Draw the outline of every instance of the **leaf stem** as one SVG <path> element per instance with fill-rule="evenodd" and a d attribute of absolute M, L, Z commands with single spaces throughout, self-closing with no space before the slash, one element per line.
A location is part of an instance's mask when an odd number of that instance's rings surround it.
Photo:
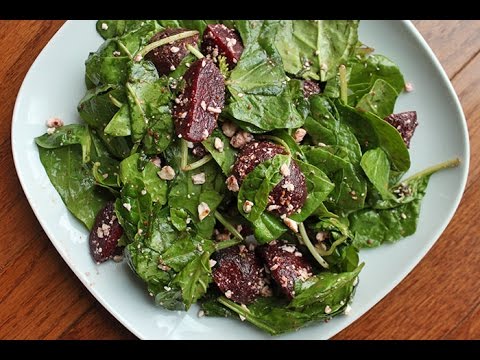
<path fill-rule="evenodd" d="M 195 56 L 199 59 L 205 58 L 204 57 L 204 55 L 196 48 L 189 44 L 188 43 L 187 48 L 194 56 Z"/>
<path fill-rule="evenodd" d="M 128 49 L 121 41 L 117 39 L 116 41 L 118 45 L 127 55 L 131 60 L 133 57 L 132 55 Z"/>
<path fill-rule="evenodd" d="M 181 160 L 180 165 L 181 169 L 183 169 L 187 166 L 188 160 L 188 146 L 187 142 L 183 139 L 181 139 Z"/>
<path fill-rule="evenodd" d="M 121 108 L 123 105 L 123 103 L 122 103 L 117 99 L 110 94 L 108 94 L 109 98 L 113 105 L 114 105 L 119 108 Z"/>
<path fill-rule="evenodd" d="M 242 235 L 238 232 L 234 226 L 217 211 L 215 211 L 214 214 L 215 218 L 231 233 L 238 239 L 242 241 L 244 241 L 244 239 Z"/>
<path fill-rule="evenodd" d="M 149 44 L 139 51 L 137 54 L 143 57 L 151 51 L 156 48 L 166 44 L 172 43 L 176 41 L 190 37 L 195 35 L 198 34 L 198 31 L 191 30 L 193 31 L 185 31 L 159 40 Z"/>
<path fill-rule="evenodd" d="M 341 237 L 332 243 L 332 244 L 328 250 L 323 250 L 316 248 L 316 249 L 321 256 L 327 256 L 331 255 L 336 248 L 337 246 L 341 244 L 347 240 L 347 236 L 343 236 Z"/>
<path fill-rule="evenodd" d="M 348 104 L 348 87 L 346 69 L 345 65 L 341 64 L 339 68 L 340 84 L 340 91 L 341 99 L 344 104 Z"/>
<path fill-rule="evenodd" d="M 182 171 L 188 171 L 196 169 L 204 165 L 213 159 L 214 158 L 210 155 L 206 155 L 201 159 L 195 162 L 185 166 L 186 167 L 181 168 Z"/>
<path fill-rule="evenodd" d="M 452 168 L 456 167 L 460 165 L 461 161 L 459 158 L 455 158 L 432 166 L 425 169 L 411 176 L 404 180 L 400 181 L 401 182 L 393 187 L 395 187 L 419 177 L 427 176 L 431 175 L 436 172 L 445 169 Z"/>
<path fill-rule="evenodd" d="M 304 243 L 307 247 L 310 252 L 320 265 L 325 268 L 328 269 L 329 267 L 328 263 L 321 257 L 317 250 L 313 245 L 308 237 L 308 236 L 304 225 L 303 222 L 299 223 L 299 228 L 302 239 Z"/>

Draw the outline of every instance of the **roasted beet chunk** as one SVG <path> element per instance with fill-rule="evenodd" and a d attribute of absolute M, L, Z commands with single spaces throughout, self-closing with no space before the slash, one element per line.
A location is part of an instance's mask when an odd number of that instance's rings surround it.
<path fill-rule="evenodd" d="M 266 210 L 280 215 L 289 215 L 302 207 L 306 200 L 307 192 L 305 177 L 295 161 L 291 161 L 290 166 L 284 170 L 284 178 L 277 184 L 269 195 L 269 200 Z M 247 143 L 238 156 L 232 171 L 233 175 L 236 179 L 239 186 L 245 176 L 249 173 L 259 164 L 273 157 L 278 154 L 285 154 L 285 148 L 267 141 L 255 142 Z"/>
<path fill-rule="evenodd" d="M 322 91 L 320 84 L 316 81 L 312 80 L 305 80 L 303 83 L 303 93 L 305 98 L 309 98 L 311 96 L 316 94 L 320 94 Z"/>
<path fill-rule="evenodd" d="M 267 296 L 270 292 L 266 280 L 263 267 L 254 251 L 250 251 L 243 245 L 232 247 L 219 251 L 216 256 L 217 263 L 214 267 L 212 272 L 214 280 L 220 290 L 224 293 L 226 297 L 236 302 L 243 304 L 249 304 L 261 295 Z"/>
<path fill-rule="evenodd" d="M 413 135 L 418 124 L 417 119 L 417 115 L 416 111 L 407 111 L 409 112 L 404 112 L 387 116 L 384 120 L 391 124 L 392 126 L 396 128 L 401 135 L 408 149 L 410 146 L 410 142 Z"/>
<path fill-rule="evenodd" d="M 215 63 L 218 55 L 222 55 L 226 57 L 230 69 L 234 68 L 242 55 L 244 48 L 241 39 L 235 30 L 227 28 L 224 24 L 215 24 L 213 25 L 208 25 L 204 32 L 202 44 L 202 52 L 205 54 L 209 54 L 214 59 Z"/>
<path fill-rule="evenodd" d="M 95 223 L 90 233 L 89 239 L 90 249 L 93 259 L 98 263 L 103 262 L 113 257 L 116 253 L 118 241 L 123 234 L 123 230 L 114 212 L 114 202 L 110 201 L 106 205 L 96 216 Z"/>
<path fill-rule="evenodd" d="M 187 45 L 197 46 L 198 38 L 198 34 L 186 38 L 178 40 L 170 44 L 166 44 L 156 48 L 148 53 L 145 57 L 148 60 L 152 61 L 160 75 L 168 74 L 175 69 L 189 52 Z M 168 28 L 154 35 L 149 42 L 150 43 L 187 31 L 187 29 L 179 28 Z"/>
<path fill-rule="evenodd" d="M 175 119 L 175 126 L 177 135 L 191 142 L 199 142 L 205 140 L 212 132 L 216 128 L 218 116 L 221 112 L 224 105 L 224 98 L 225 88 L 224 79 L 219 70 L 211 59 L 205 59 L 198 60 L 189 67 L 184 76 L 186 84 L 184 91 L 176 100 L 177 105 L 174 106 L 173 114 Z"/>
<path fill-rule="evenodd" d="M 269 271 L 272 278 L 279 286 L 281 290 L 288 298 L 292 299 L 295 296 L 294 287 L 296 279 L 305 280 L 312 276 L 312 269 L 310 265 L 298 250 L 295 245 L 280 241 L 274 241 L 269 244 L 259 247 L 258 250 L 265 264 Z"/>

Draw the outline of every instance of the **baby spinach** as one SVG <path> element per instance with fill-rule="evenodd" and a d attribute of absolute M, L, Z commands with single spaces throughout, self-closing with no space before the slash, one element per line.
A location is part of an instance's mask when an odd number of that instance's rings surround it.
<path fill-rule="evenodd" d="M 390 173 L 390 164 L 387 156 L 383 150 L 378 148 L 365 152 L 360 163 L 362 168 L 369 180 L 374 186 L 384 199 L 391 199 L 393 196 L 388 189 L 389 185 Z"/>
<path fill-rule="evenodd" d="M 219 129 L 215 129 L 210 137 L 202 142 L 204 146 L 223 171 L 224 175 L 228 176 L 231 172 L 231 168 L 234 164 L 236 159 L 237 150 L 230 145 L 230 139 L 223 134 Z M 215 142 L 217 138 L 221 140 L 222 146 L 222 150 L 216 149 Z"/>
<path fill-rule="evenodd" d="M 268 131 L 276 129 L 293 128 L 297 128 L 302 126 L 304 122 L 304 118 L 302 110 L 303 96 L 301 89 L 301 83 L 297 80 L 290 80 L 282 92 L 276 95 L 248 94 L 239 93 L 235 88 L 228 88 L 231 92 L 232 96 L 231 102 L 227 105 L 224 111 L 231 117 L 244 123 L 253 125 L 264 131 Z"/>
<path fill-rule="evenodd" d="M 242 183 L 238 196 L 237 203 L 238 211 L 247 219 L 252 222 L 256 221 L 264 211 L 268 202 L 268 196 L 273 189 L 284 177 L 280 171 L 283 164 L 289 166 L 291 159 L 289 155 L 281 155 L 279 154 L 255 167 L 245 178 Z M 250 211 L 245 211 L 245 205 L 247 201 L 252 203 Z"/>
<path fill-rule="evenodd" d="M 363 151 L 378 147 L 385 151 L 394 169 L 400 171 L 405 171 L 409 169 L 410 165 L 410 156 L 407 148 L 400 134 L 395 128 L 385 121 L 374 114 L 369 112 L 360 112 L 346 105 L 340 104 L 338 101 L 337 106 L 342 121 L 349 126 L 357 138 Z"/>
<path fill-rule="evenodd" d="M 317 80 L 325 81 L 335 76 L 339 65 L 347 61 L 354 53 L 358 38 L 357 32 L 358 24 L 358 20 L 280 20 L 275 37 L 275 44 L 282 58 L 285 71 L 291 74 Z"/>
<path fill-rule="evenodd" d="M 370 91 L 361 98 L 357 103 L 356 108 L 366 112 L 370 112 L 376 115 L 382 119 L 389 115 L 393 113 L 395 104 L 398 94 L 392 86 L 387 82 L 382 79 L 377 79 L 374 84 Z"/>
<path fill-rule="evenodd" d="M 71 145 L 52 149 L 44 148 L 40 146 L 38 148 L 41 162 L 52 184 L 59 194 L 69 211 L 86 226 L 89 231 L 92 228 L 97 214 L 105 205 L 107 201 L 111 196 L 95 186 L 95 181 L 89 166 L 83 163 L 82 154 L 82 148 L 78 145 Z"/>

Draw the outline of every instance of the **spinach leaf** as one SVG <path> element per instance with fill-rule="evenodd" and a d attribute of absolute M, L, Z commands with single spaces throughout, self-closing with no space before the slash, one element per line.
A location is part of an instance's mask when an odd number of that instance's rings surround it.
<path fill-rule="evenodd" d="M 365 263 L 360 264 L 354 271 L 337 274 L 337 273 L 322 272 L 302 282 L 298 280 L 295 284 L 295 296 L 288 306 L 289 308 L 293 308 L 298 310 L 306 308 L 313 305 L 325 308 L 328 304 L 332 311 L 339 310 L 348 299 L 353 290 L 354 283 Z"/>
<path fill-rule="evenodd" d="M 399 206 L 394 208 L 381 210 L 373 209 L 366 209 L 351 214 L 349 218 L 351 225 L 351 230 L 354 234 L 354 244 L 357 248 L 378 246 L 385 242 L 394 242 L 402 238 L 413 234 L 416 230 L 420 209 L 421 199 L 425 193 L 422 192 L 418 199 Z"/>
<path fill-rule="evenodd" d="M 333 146 L 328 145 L 322 147 L 304 146 L 302 147 L 306 157 L 307 162 L 315 166 L 323 171 L 327 174 L 331 174 L 347 166 L 349 162 L 346 156 L 337 156 L 340 148 Z"/>
<path fill-rule="evenodd" d="M 122 136 L 131 136 L 130 112 L 128 104 L 123 104 L 107 125 L 105 126 L 104 133 L 115 137 Z"/>
<path fill-rule="evenodd" d="M 202 143 L 207 150 L 223 171 L 224 175 L 228 176 L 231 171 L 231 167 L 235 164 L 236 158 L 237 150 L 230 145 L 230 139 L 223 134 L 223 132 L 218 129 L 215 129 L 209 138 L 203 141 Z M 220 151 L 215 148 L 215 139 L 218 138 L 222 141 L 224 150 Z"/>
<path fill-rule="evenodd" d="M 129 183 L 125 184 L 121 191 L 121 196 L 116 199 L 115 204 L 115 212 L 122 227 L 129 241 L 130 242 L 142 240 L 148 235 L 148 228 L 152 206 L 152 196 L 147 192 L 140 191 L 146 187 L 141 180 L 137 178 L 131 178 Z"/>
<path fill-rule="evenodd" d="M 356 108 L 366 112 L 370 112 L 376 115 L 382 119 L 394 112 L 394 108 L 395 104 L 398 94 L 394 88 L 388 83 L 382 79 L 377 79 L 374 84 L 370 91 L 361 98 L 357 103 Z"/>
<path fill-rule="evenodd" d="M 185 307 L 188 310 L 193 303 L 194 303 L 207 292 L 208 286 L 212 279 L 209 261 L 211 253 L 207 252 L 203 252 L 201 256 L 196 257 L 192 260 L 180 271 L 172 282 L 172 285 L 176 285 L 182 289 L 182 296 Z"/>
<path fill-rule="evenodd" d="M 136 153 L 125 159 L 120 164 L 120 179 L 123 184 L 134 184 L 139 183 L 145 187 L 138 189 L 138 193 L 143 191 L 149 193 L 153 202 L 158 202 L 163 206 L 167 201 L 167 185 L 165 180 L 160 179 L 157 173 L 159 168 L 149 161 L 142 165 L 140 154 Z M 138 168 L 143 165 L 143 170 Z"/>
<path fill-rule="evenodd" d="M 285 89 L 286 79 L 285 73 L 282 67 L 282 60 L 270 37 L 264 35 L 265 29 L 262 28 L 256 35 L 255 40 L 251 37 L 248 39 L 240 60 L 235 68 L 231 72 L 230 77 L 227 83 L 230 90 L 234 89 L 235 93 L 268 95 L 278 95 Z"/>
<path fill-rule="evenodd" d="M 158 203 L 153 205 L 148 234 L 145 240 L 145 245 L 154 250 L 160 253 L 162 253 L 172 246 L 178 238 L 179 234 L 174 227 L 172 223 L 168 220 L 169 212 L 168 207 L 163 207 Z"/>
<path fill-rule="evenodd" d="M 286 165 L 289 166 L 291 160 L 290 156 L 278 154 L 272 158 L 259 164 L 244 178 L 238 194 L 237 204 L 238 210 L 245 218 L 252 222 L 256 221 L 264 211 L 268 202 L 268 196 L 273 189 L 284 177 L 280 171 L 282 165 Z M 251 211 L 246 213 L 244 210 L 244 205 L 247 201 L 252 202 Z"/>
<path fill-rule="evenodd" d="M 325 81 L 335 76 L 339 65 L 346 62 L 354 53 L 358 38 L 357 32 L 359 23 L 359 20 L 280 20 L 277 32 L 275 38 L 275 44 L 282 58 L 285 71 L 294 75 L 317 80 Z"/>
<path fill-rule="evenodd" d="M 142 141 L 143 143 L 143 151 L 147 154 L 153 155 L 163 152 L 170 144 L 174 135 L 173 120 L 169 110 L 168 106 L 160 106 L 152 111 L 154 121 L 148 124 L 145 136 Z"/>
<path fill-rule="evenodd" d="M 341 104 L 337 101 L 337 108 L 339 111 L 341 120 L 349 126 L 357 138 L 364 152 L 374 148 L 379 147 L 386 153 L 394 169 L 400 171 L 405 171 L 409 169 L 410 165 L 410 158 L 408 150 L 400 134 L 395 128 L 385 121 L 372 113 L 366 112 L 360 112 L 346 105 Z"/>
<path fill-rule="evenodd" d="M 305 99 L 303 97 L 302 86 L 300 80 L 290 80 L 282 92 L 276 95 L 247 94 L 240 96 L 238 91 L 230 86 L 229 89 L 232 95 L 231 101 L 224 109 L 225 113 L 232 118 L 240 121 L 240 125 L 246 123 L 267 131 L 276 129 L 293 128 L 297 128 L 302 126 L 304 122 L 304 114 L 303 112 Z"/>
<path fill-rule="evenodd" d="M 206 238 L 210 238 L 213 232 L 215 221 L 213 214 L 215 210 L 220 203 L 225 192 L 225 178 L 222 174 L 218 172 L 216 164 L 210 162 L 197 169 L 190 171 L 183 171 L 179 169 L 179 164 L 171 160 L 169 164 L 175 168 L 176 176 L 171 183 L 170 191 L 168 195 L 168 204 L 170 208 L 185 209 L 189 214 L 197 230 L 197 234 Z M 201 202 L 205 202 L 210 207 L 210 214 L 201 221 L 198 215 L 198 207 Z M 205 184 L 193 184 L 192 175 L 202 172 L 205 173 Z M 168 150 L 173 151 L 174 146 L 170 146 Z M 179 161 L 180 156 L 176 155 L 174 158 Z"/>
<path fill-rule="evenodd" d="M 341 215 L 346 215 L 351 212 L 364 208 L 367 191 L 367 182 L 359 166 L 355 166 L 350 163 L 330 176 L 331 179 L 335 185 L 335 187 L 330 195 L 326 204 L 329 210 Z"/>
<path fill-rule="evenodd" d="M 121 85 L 125 83 L 128 75 L 127 68 L 131 60 L 131 59 L 120 46 L 119 48 L 117 41 L 113 40 L 106 40 L 95 53 L 90 53 L 85 63 L 86 69 L 86 80 L 88 87 L 98 86 L 110 84 L 113 85 Z M 113 54 L 121 54 L 118 56 Z"/>
<path fill-rule="evenodd" d="M 161 141 L 160 148 L 164 149 L 171 142 L 173 131 L 173 122 L 171 117 L 159 116 L 168 112 L 168 105 L 172 99 L 172 95 L 168 87 L 168 80 L 166 77 L 158 78 L 158 74 L 152 63 L 148 62 L 136 63 L 131 65 L 129 79 L 126 85 L 128 102 L 130 109 L 132 142 L 136 143 L 140 142 L 145 134 L 150 124 L 156 121 L 161 121 L 157 130 L 167 130 L 165 135 Z M 160 136 L 158 136 L 158 142 L 155 146 L 159 146 L 160 140 Z"/>
<path fill-rule="evenodd" d="M 333 189 L 334 185 L 325 174 L 325 173 L 316 167 L 307 163 L 297 160 L 295 160 L 305 177 L 307 188 L 308 197 L 302 208 L 300 213 L 295 213 L 290 216 L 290 218 L 298 222 L 302 222 L 315 212 L 320 205 L 327 197 Z"/>
<path fill-rule="evenodd" d="M 97 213 L 105 206 L 106 202 L 110 197 L 107 193 L 102 192 L 99 188 L 95 186 L 95 181 L 91 173 L 91 169 L 87 165 L 83 163 L 81 146 L 77 145 L 70 145 L 64 147 L 49 149 L 38 147 L 39 151 L 40 159 L 51 182 L 61 197 L 68 210 L 90 230 L 93 226 Z"/>
<path fill-rule="evenodd" d="M 91 139 L 88 127 L 84 125 L 74 124 L 69 124 L 56 129 L 51 135 L 47 133 L 39 137 L 35 138 L 35 141 L 38 146 L 47 149 L 52 149 L 75 144 L 80 144 L 82 149 L 82 162 L 85 163 L 89 162 L 90 158 Z"/>
<path fill-rule="evenodd" d="M 397 65 L 389 59 L 382 55 L 376 54 L 367 57 L 359 59 L 353 56 L 347 66 L 350 70 L 349 75 L 348 88 L 353 92 L 349 97 L 348 103 L 353 106 L 356 105 L 361 98 L 370 91 L 378 79 L 381 79 L 391 85 L 398 94 L 402 92 L 405 83 L 402 75 Z"/>
<path fill-rule="evenodd" d="M 285 233 L 288 229 L 278 217 L 268 212 L 263 212 L 258 219 L 253 222 L 252 223 L 254 230 L 254 235 L 257 242 L 261 244 L 267 243 L 273 240 L 277 239 Z"/>
<path fill-rule="evenodd" d="M 383 199 L 391 199 L 395 197 L 390 193 L 389 188 L 390 170 L 390 166 L 387 155 L 385 153 L 381 148 L 375 148 L 364 153 L 360 164 L 363 170 L 370 181 L 374 186 L 376 190 L 380 193 Z"/>
<path fill-rule="evenodd" d="M 118 112 L 118 108 L 112 101 L 112 97 L 116 99 L 125 99 L 125 93 L 123 89 L 111 86 L 112 85 L 103 85 L 89 90 L 80 101 L 77 108 L 80 116 L 85 122 L 93 128 L 103 130 L 107 124 L 111 121 L 112 117 Z"/>
<path fill-rule="evenodd" d="M 348 161 L 355 163 L 360 161 L 362 154 L 360 145 L 355 136 L 347 124 L 341 121 L 336 107 L 330 100 L 323 96 L 317 95 L 310 98 L 310 115 L 306 119 L 304 127 L 306 130 L 314 145 L 331 145 L 336 147 L 341 147 L 348 152 Z"/>

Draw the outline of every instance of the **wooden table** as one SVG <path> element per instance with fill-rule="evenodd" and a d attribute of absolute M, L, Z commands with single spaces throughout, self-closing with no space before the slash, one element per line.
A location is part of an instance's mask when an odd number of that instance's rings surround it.
<path fill-rule="evenodd" d="M 64 21 L 0 21 L 0 47 L 2 51 L 0 73 L 0 119 L 5 126 L 0 128 L 0 198 L 4 202 L 0 208 L 0 339 L 134 339 L 135 337 L 101 306 L 74 275 L 59 255 L 41 228 L 26 199 L 17 178 L 12 158 L 10 137 L 12 112 L 17 93 L 27 71 L 42 48 L 61 26 Z M 480 242 L 480 224 L 478 215 L 480 199 L 480 35 L 480 21 L 414 21 L 417 27 L 440 59 L 460 98 L 468 121 L 471 145 L 471 168 L 465 195 L 455 216 L 441 238 L 416 268 L 387 296 L 360 319 L 337 335 L 336 339 L 480 339 Z"/>

